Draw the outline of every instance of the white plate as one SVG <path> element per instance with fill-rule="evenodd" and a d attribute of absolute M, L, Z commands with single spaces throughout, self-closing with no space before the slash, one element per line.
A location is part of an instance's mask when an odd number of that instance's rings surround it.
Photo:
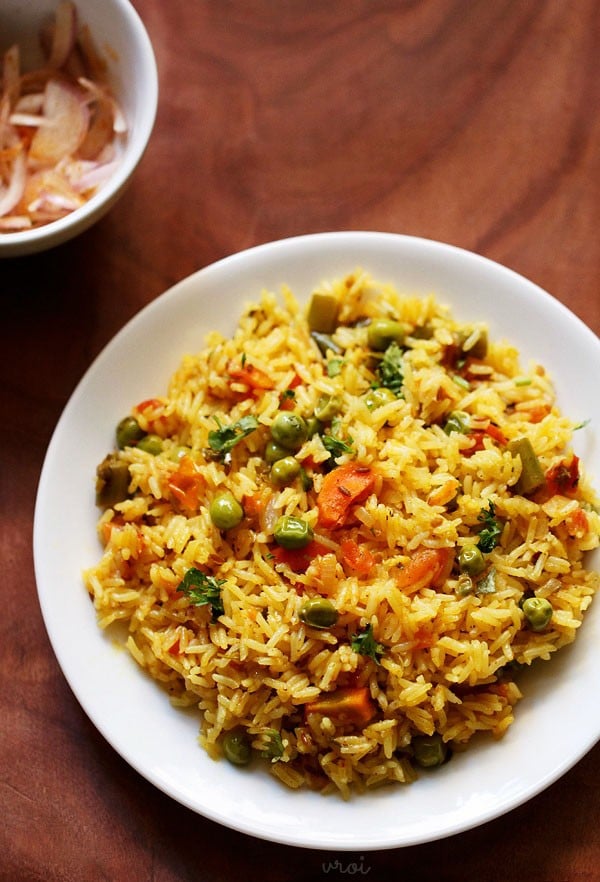
<path fill-rule="evenodd" d="M 477 255 L 431 241 L 390 234 L 345 232 L 300 237 L 264 245 L 225 259 L 194 274 L 151 303 L 118 334 L 89 369 L 64 410 L 49 447 L 40 482 L 35 515 L 34 548 L 39 597 L 47 630 L 59 663 L 78 700 L 101 733 L 133 767 L 171 797 L 210 819 L 257 837 L 298 846 L 339 850 L 369 850 L 416 844 L 457 833 L 505 813 L 548 786 L 584 755 L 600 737 L 600 703 L 589 700 L 589 684 L 600 681 L 600 608 L 594 603 L 575 644 L 523 678 L 525 697 L 516 708 L 516 721 L 502 741 L 485 740 L 410 786 L 384 789 L 348 801 L 307 792 L 289 792 L 260 767 L 241 770 L 209 759 L 197 744 L 197 716 L 173 709 L 163 691 L 97 628 L 93 607 L 82 584 L 81 571 L 97 561 L 100 551 L 95 531 L 94 478 L 96 465 L 112 446 L 115 425 L 136 401 L 162 392 L 184 353 L 202 348 L 207 330 L 232 331 L 243 302 L 255 299 L 263 287 L 278 291 L 284 282 L 302 299 L 322 280 L 342 276 L 359 266 L 401 290 L 425 294 L 432 292 L 463 320 L 487 320 L 494 338 L 506 337 L 520 348 L 525 363 L 532 357 L 546 366 L 555 378 L 561 408 L 576 421 L 590 419 L 588 427 L 576 433 L 577 452 L 600 486 L 600 402 L 595 389 L 600 353 L 600 340 L 555 299 L 519 275 Z"/>

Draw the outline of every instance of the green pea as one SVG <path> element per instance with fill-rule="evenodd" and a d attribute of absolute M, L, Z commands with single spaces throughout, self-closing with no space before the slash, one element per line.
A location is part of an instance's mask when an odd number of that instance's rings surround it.
<path fill-rule="evenodd" d="M 322 629 L 326 629 L 331 627 L 336 624 L 339 616 L 338 612 L 331 601 L 327 599 L 319 597 L 315 597 L 307 600 L 302 604 L 299 614 L 301 620 L 305 623 L 315 628 Z"/>
<path fill-rule="evenodd" d="M 444 426 L 444 432 L 448 435 L 454 432 L 465 434 L 469 433 L 470 423 L 470 417 L 466 412 L 460 411 L 453 411 L 449 416 Z"/>
<path fill-rule="evenodd" d="M 223 753 L 227 760 L 233 764 L 241 766 L 248 764 L 251 758 L 252 751 L 250 742 L 246 734 L 240 729 L 234 729 L 225 733 L 222 739 L 222 747 Z"/>
<path fill-rule="evenodd" d="M 528 623 L 532 630 L 537 632 L 545 629 L 551 621 L 553 613 L 553 608 L 551 604 L 547 599 L 538 597 L 529 597 L 523 602 L 522 607 L 523 612 Z"/>
<path fill-rule="evenodd" d="M 461 572 L 471 576 L 478 576 L 485 568 L 485 559 L 480 549 L 475 545 L 470 545 L 462 548 L 458 556 L 458 561 Z"/>
<path fill-rule="evenodd" d="M 214 525 L 221 530 L 228 530 L 237 526 L 242 520 L 244 516 L 243 508 L 230 491 L 223 491 L 215 496 L 209 506 L 209 514 Z"/>
<path fill-rule="evenodd" d="M 128 446 L 135 446 L 146 434 L 135 418 L 128 416 L 122 419 L 118 424 L 116 430 L 116 438 L 118 449 L 123 449 Z"/>
<path fill-rule="evenodd" d="M 313 538 L 313 530 L 307 521 L 293 516 L 281 516 L 275 524 L 273 533 L 276 543 L 286 549 L 299 549 L 305 547 Z"/>
<path fill-rule="evenodd" d="M 392 390 L 386 387 L 379 387 L 370 390 L 364 397 L 365 403 L 368 409 L 372 411 L 386 404 L 396 400 L 396 397 Z"/>
<path fill-rule="evenodd" d="M 265 449 L 265 459 L 267 463 L 271 464 L 289 455 L 289 450 L 272 440 L 267 442 Z"/>
<path fill-rule="evenodd" d="M 315 408 L 314 414 L 317 420 L 321 422 L 329 422 L 342 410 L 342 397 L 338 393 L 330 396 L 321 396 Z"/>
<path fill-rule="evenodd" d="M 307 428 L 306 423 L 302 416 L 292 411 L 280 411 L 274 419 L 270 429 L 273 440 L 278 444 L 288 450 L 294 451 L 299 450 L 307 437 Z"/>
<path fill-rule="evenodd" d="M 411 742 L 415 762 L 420 766 L 424 768 L 429 768 L 439 766 L 445 761 L 447 754 L 447 747 L 438 732 L 430 736 L 424 735 L 414 736 Z"/>
<path fill-rule="evenodd" d="M 113 454 L 108 454 L 96 469 L 96 504 L 101 507 L 110 507 L 128 498 L 129 492 L 130 475 L 128 465 Z"/>
<path fill-rule="evenodd" d="M 367 340 L 370 348 L 377 351 L 385 351 L 391 343 L 395 342 L 402 346 L 406 333 L 406 328 L 400 322 L 385 318 L 375 318 L 370 323 L 367 330 Z"/>
<path fill-rule="evenodd" d="M 163 443 L 161 438 L 157 435 L 153 434 L 148 434 L 138 441 L 137 448 L 155 456 L 162 452 Z"/>
<path fill-rule="evenodd" d="M 273 463 L 271 470 L 271 479 L 276 485 L 284 486 L 293 482 L 296 477 L 300 474 L 301 466 L 297 459 L 294 456 L 288 455 Z"/>

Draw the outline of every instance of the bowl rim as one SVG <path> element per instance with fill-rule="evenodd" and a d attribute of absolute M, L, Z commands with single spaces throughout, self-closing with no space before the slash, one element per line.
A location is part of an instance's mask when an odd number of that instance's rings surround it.
<path fill-rule="evenodd" d="M 0 232 L 0 257 L 14 257 L 55 246 L 87 229 L 115 203 L 141 160 L 146 149 L 154 126 L 158 107 L 159 81 L 156 58 L 150 37 L 139 14 L 129 0 L 110 0 L 120 10 L 134 34 L 142 67 L 141 75 L 144 82 L 144 100 L 140 104 L 140 112 L 136 120 L 135 130 L 129 134 L 127 146 L 117 168 L 110 178 L 84 205 L 67 215 L 49 223 L 29 230 L 9 232 Z"/>

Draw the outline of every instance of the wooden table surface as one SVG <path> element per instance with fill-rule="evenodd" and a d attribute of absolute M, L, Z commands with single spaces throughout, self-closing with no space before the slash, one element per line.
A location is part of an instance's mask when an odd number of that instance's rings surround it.
<path fill-rule="evenodd" d="M 42 255 L 0 262 L 2 329 L 1 396 L 8 415 L 2 434 L 0 633 L 0 881 L 5 882 L 149 882 L 217 880 L 316 880 L 357 875 L 410 882 L 589 882 L 600 879 L 600 746 L 596 746 L 568 774 L 534 799 L 497 820 L 440 842 L 367 854 L 302 850 L 260 841 L 216 825 L 173 802 L 132 770 L 97 732 L 71 693 L 51 650 L 38 606 L 32 559 L 32 523 L 36 489 L 45 449 L 68 396 L 94 357 L 131 316 L 179 279 L 230 253 L 268 240 L 323 230 L 366 229 L 407 233 L 451 242 L 498 260 L 543 286 L 600 333 L 600 77 L 599 0 L 177 0 L 134 0 L 154 44 L 161 79 L 159 111 L 151 143 L 125 198 L 97 225 L 77 239 Z"/>

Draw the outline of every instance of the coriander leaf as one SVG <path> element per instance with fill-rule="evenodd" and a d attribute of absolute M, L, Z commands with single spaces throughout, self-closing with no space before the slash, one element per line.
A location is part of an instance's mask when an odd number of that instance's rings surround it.
<path fill-rule="evenodd" d="M 503 524 L 495 516 L 495 507 L 493 502 L 489 501 L 488 509 L 481 512 L 478 516 L 478 521 L 483 524 L 483 528 L 479 534 L 479 539 L 477 546 L 482 552 L 489 553 L 498 545 L 503 528 Z"/>
<path fill-rule="evenodd" d="M 208 441 L 210 448 L 222 457 L 231 451 L 233 447 L 248 435 L 258 428 L 259 424 L 257 418 L 251 415 L 248 415 L 243 417 L 235 423 L 228 426 L 222 426 L 218 419 L 214 417 L 219 429 L 209 432 Z"/>
<path fill-rule="evenodd" d="M 387 348 L 377 369 L 378 382 L 374 384 L 375 387 L 382 386 L 391 390 L 398 397 L 402 395 L 403 375 L 403 351 L 396 342 L 392 342 Z"/>
<path fill-rule="evenodd" d="M 364 631 L 353 634 L 351 638 L 351 646 L 354 651 L 362 655 L 369 657 L 379 664 L 380 658 L 384 653 L 385 649 L 384 645 L 376 641 L 373 635 L 373 627 L 370 623 Z"/>
<path fill-rule="evenodd" d="M 263 733 L 262 739 L 264 742 L 264 746 L 261 752 L 261 756 L 266 759 L 276 760 L 281 758 L 284 752 L 284 746 L 281 734 L 277 729 L 270 729 Z"/>
<path fill-rule="evenodd" d="M 341 428 L 341 421 L 339 417 L 336 417 L 332 420 L 330 432 L 327 434 L 320 435 L 324 447 L 330 454 L 331 460 L 335 460 L 336 458 L 344 453 L 354 453 L 354 448 L 352 447 L 353 439 L 348 436 L 346 440 L 342 439 L 338 434 Z"/>
<path fill-rule="evenodd" d="M 325 448 L 331 455 L 334 459 L 344 453 L 353 453 L 354 449 L 351 445 L 342 439 L 331 434 L 321 435 L 322 442 Z M 353 439 L 349 438 L 348 441 L 352 442 Z"/>
<path fill-rule="evenodd" d="M 221 596 L 221 586 L 227 581 L 210 576 L 193 567 L 188 569 L 183 579 L 178 586 L 178 590 L 183 592 L 189 599 L 192 604 L 198 606 L 211 605 L 213 621 L 224 612 Z"/>

